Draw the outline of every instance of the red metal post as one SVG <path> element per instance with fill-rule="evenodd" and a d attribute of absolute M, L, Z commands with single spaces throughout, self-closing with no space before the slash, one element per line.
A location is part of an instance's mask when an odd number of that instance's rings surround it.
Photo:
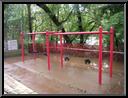
<path fill-rule="evenodd" d="M 21 31 L 20 36 L 21 48 L 21 57 L 23 63 L 24 61 L 24 33 L 22 32 Z"/>
<path fill-rule="evenodd" d="M 58 50 L 58 35 L 56 35 L 56 53 Z"/>
<path fill-rule="evenodd" d="M 99 28 L 99 83 L 101 86 L 102 82 L 102 32 L 103 30 L 101 26 Z"/>
<path fill-rule="evenodd" d="M 51 68 L 50 61 L 50 54 L 49 41 L 49 35 L 47 31 L 46 33 L 46 44 L 47 56 L 48 68 L 49 72 Z"/>
<path fill-rule="evenodd" d="M 109 66 L 110 72 L 110 78 L 112 78 L 112 69 L 113 57 L 113 47 L 114 35 L 114 31 L 112 26 L 110 29 L 110 68 Z"/>
<path fill-rule="evenodd" d="M 63 48 L 62 39 L 63 35 L 60 35 L 60 53 L 61 51 L 60 55 L 61 61 L 60 60 L 61 68 L 63 68 Z"/>
<path fill-rule="evenodd" d="M 35 51 L 36 53 L 35 48 L 35 34 L 33 34 L 32 37 L 32 43 L 34 56 L 34 60 L 36 60 L 36 55 Z"/>

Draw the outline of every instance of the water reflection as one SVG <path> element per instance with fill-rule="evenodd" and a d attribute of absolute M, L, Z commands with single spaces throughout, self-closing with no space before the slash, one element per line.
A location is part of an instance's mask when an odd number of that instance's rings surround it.
<path fill-rule="evenodd" d="M 109 68 L 109 67 L 108 63 L 104 62 L 103 61 L 102 67 L 103 65 L 102 70 L 104 70 Z M 98 64 L 95 62 L 93 62 L 90 64 L 93 69 L 98 69 Z"/>

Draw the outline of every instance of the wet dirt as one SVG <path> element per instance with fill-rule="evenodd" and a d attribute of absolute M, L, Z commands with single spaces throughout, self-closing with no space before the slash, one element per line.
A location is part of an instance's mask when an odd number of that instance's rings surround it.
<path fill-rule="evenodd" d="M 34 60 L 32 55 L 26 56 L 25 57 L 25 63 L 21 62 L 21 57 L 16 57 L 6 58 L 4 61 L 4 72 L 8 74 L 25 85 L 30 88 L 34 91 L 40 94 L 123 94 L 124 92 L 124 66 L 123 62 L 113 62 L 113 75 L 112 79 L 110 79 L 109 74 L 109 59 L 105 58 L 103 62 L 102 86 L 98 84 L 98 59 L 96 58 L 90 58 L 91 62 L 91 64 L 85 64 L 84 61 L 86 58 L 70 56 L 70 60 L 65 62 L 64 60 L 64 64 L 63 68 L 61 68 L 60 63 L 60 55 L 58 54 L 52 54 L 50 55 L 51 63 L 51 69 L 52 70 L 48 71 L 47 64 L 47 56 L 41 55 L 35 60 Z"/>

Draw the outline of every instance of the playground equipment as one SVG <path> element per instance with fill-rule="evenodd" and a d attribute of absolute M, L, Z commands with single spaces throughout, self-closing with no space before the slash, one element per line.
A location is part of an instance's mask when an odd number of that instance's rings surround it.
<path fill-rule="evenodd" d="M 112 72 L 113 56 L 113 51 L 114 53 L 113 48 L 114 32 L 113 27 L 110 27 L 110 32 L 106 31 L 103 31 L 102 27 L 100 25 L 99 30 L 100 31 L 84 32 L 53 32 L 49 31 L 43 32 L 37 32 L 27 33 L 27 34 L 32 36 L 32 45 L 34 53 L 34 60 L 36 60 L 36 56 L 35 43 L 35 35 L 38 34 L 42 34 L 46 35 L 46 42 L 47 58 L 48 68 L 49 72 L 51 68 L 50 59 L 50 51 L 49 42 L 49 38 L 50 34 L 52 37 L 53 35 L 56 36 L 60 36 L 60 47 L 57 46 L 56 44 L 56 47 L 57 49 L 60 48 L 60 65 L 62 69 L 63 67 L 63 49 L 79 50 L 80 51 L 97 51 L 97 52 L 99 51 L 99 70 L 98 68 L 99 74 L 99 83 L 101 86 L 102 82 L 102 52 L 110 52 L 109 67 L 109 74 L 111 79 L 112 77 Z M 64 35 L 74 35 L 76 34 L 80 35 L 81 34 L 98 34 L 99 36 L 99 50 L 93 50 L 86 49 L 70 48 L 64 48 L 62 43 L 62 39 Z M 110 51 L 102 51 L 102 34 L 106 34 L 110 35 Z M 21 45 L 21 52 L 22 56 L 21 56 L 23 63 L 24 61 L 24 33 L 22 32 L 20 33 Z"/>

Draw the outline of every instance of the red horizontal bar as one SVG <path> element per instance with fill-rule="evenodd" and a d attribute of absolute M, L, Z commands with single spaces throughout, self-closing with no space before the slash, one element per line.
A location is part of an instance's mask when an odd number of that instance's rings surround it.
<path fill-rule="evenodd" d="M 28 35 L 39 34 L 46 34 L 46 32 L 35 32 L 31 33 L 27 33 Z"/>
<path fill-rule="evenodd" d="M 34 34 L 46 34 L 46 32 L 34 32 L 30 33 L 26 33 L 31 35 Z M 48 34 L 58 33 L 53 31 L 48 31 Z"/>
<path fill-rule="evenodd" d="M 95 51 L 93 52 L 98 52 L 100 50 L 94 50 L 86 49 L 74 48 L 69 48 L 63 47 L 63 49 L 75 50 L 82 51 L 87 51 L 85 52 L 89 51 L 87 52 Z M 113 53 L 124 54 L 124 52 L 113 51 Z M 109 51 L 101 51 L 104 52 L 111 52 Z M 48 47 L 51 48 L 56 48 L 54 47 Z M 55 47 L 58 48 L 62 48 L 60 47 Z"/>
<path fill-rule="evenodd" d="M 62 32 L 64 33 L 60 32 L 62 33 L 58 32 L 55 32 L 49 31 L 48 34 L 53 35 L 69 35 L 82 34 L 99 34 L 99 31 L 85 32 Z M 46 32 L 35 32 L 31 33 L 26 33 L 30 35 L 35 34 L 46 34 Z M 107 31 L 103 31 L 102 34 L 111 34 L 111 33 Z"/>
<path fill-rule="evenodd" d="M 59 35 L 69 35 L 82 34 L 99 34 L 99 32 L 97 31 L 93 31 L 91 32 L 70 32 L 58 33 L 54 33 L 52 34 Z M 102 34 L 111 34 L 107 31 L 103 31 Z"/>

